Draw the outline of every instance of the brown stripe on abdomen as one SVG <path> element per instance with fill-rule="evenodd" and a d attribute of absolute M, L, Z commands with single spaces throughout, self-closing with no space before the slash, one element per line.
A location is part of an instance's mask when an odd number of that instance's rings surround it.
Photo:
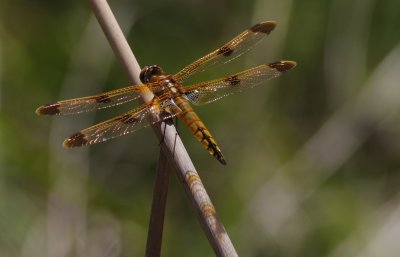
<path fill-rule="evenodd" d="M 225 165 L 226 163 L 221 151 L 211 134 L 197 115 L 192 109 L 183 113 L 178 117 L 181 119 L 194 135 L 196 138 L 211 155 L 220 162 Z"/>
<path fill-rule="evenodd" d="M 198 138 L 198 139 L 208 151 L 211 155 L 212 155 L 219 161 L 223 164 L 226 165 L 226 160 L 225 162 L 224 158 L 220 149 L 217 145 L 215 141 L 209 132 L 205 127 L 201 128 L 199 127 L 198 131 L 196 134 L 196 138 Z M 200 132 L 201 133 L 201 137 L 198 137 L 198 133 Z"/>
<path fill-rule="evenodd" d="M 180 97 L 176 97 L 174 100 L 177 105 L 183 110 L 178 116 L 183 122 L 190 130 L 194 134 L 196 138 L 210 154 L 220 162 L 225 165 L 226 163 L 220 149 L 208 130 L 200 119 L 197 115 L 193 110 L 190 104 L 184 99 Z"/>

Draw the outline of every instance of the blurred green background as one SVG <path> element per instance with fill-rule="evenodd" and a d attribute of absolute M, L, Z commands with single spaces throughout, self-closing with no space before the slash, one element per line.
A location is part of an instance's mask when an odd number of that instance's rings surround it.
<path fill-rule="evenodd" d="M 298 67 L 280 78 L 253 89 L 195 109 L 222 149 L 229 165 L 223 166 L 210 157 L 183 125 L 179 125 L 180 134 L 227 230 L 240 256 L 263 257 L 316 256 L 343 257 L 347 256 L 396 257 L 400 252 L 400 44 L 400 0 L 307 0 L 273 0 L 198 1 L 194 0 L 140 1 L 115 0 L 109 2 L 141 65 L 159 64 L 169 73 L 176 72 L 190 62 L 218 47 L 251 25 L 264 20 L 276 20 L 279 24 L 271 35 L 246 55 L 224 66 L 196 76 L 192 82 L 219 77 L 263 63 L 284 59 L 297 61 Z M 155 171 L 159 150 L 157 140 L 151 129 L 144 129 L 131 135 L 87 148 L 68 150 L 61 148 L 63 139 L 81 129 L 130 109 L 137 103 L 88 114 L 65 117 L 37 117 L 33 111 L 40 105 L 58 100 L 84 96 L 127 86 L 129 80 L 119 65 L 86 1 L 50 1 L 0 0 L 0 256 L 58 257 L 71 256 L 144 256 Z M 172 171 L 166 218 L 162 256 L 215 256 L 180 185 Z"/>

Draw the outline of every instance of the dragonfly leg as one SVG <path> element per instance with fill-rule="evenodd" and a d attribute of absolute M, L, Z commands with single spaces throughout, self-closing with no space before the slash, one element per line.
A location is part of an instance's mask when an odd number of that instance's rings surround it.
<path fill-rule="evenodd" d="M 167 125 L 171 125 L 173 124 L 173 120 L 172 118 L 168 118 L 164 119 L 166 117 L 171 116 L 171 114 L 169 112 L 165 111 L 163 111 L 160 115 L 161 120 L 164 120 L 164 122 L 162 123 L 164 127 L 162 136 L 159 143 L 159 145 L 160 147 L 165 137 L 166 127 Z"/>

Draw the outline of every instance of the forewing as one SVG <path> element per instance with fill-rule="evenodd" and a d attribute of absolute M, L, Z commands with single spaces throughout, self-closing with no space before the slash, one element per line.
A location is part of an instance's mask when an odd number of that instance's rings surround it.
<path fill-rule="evenodd" d="M 297 63 L 290 61 L 280 61 L 269 64 L 264 64 L 228 77 L 207 82 L 201 83 L 196 85 L 185 87 L 183 95 L 192 103 L 198 105 L 206 104 L 217 100 L 223 97 L 248 88 L 252 88 L 260 84 L 266 80 L 272 79 L 295 67 Z"/>
<path fill-rule="evenodd" d="M 230 41 L 218 49 L 199 59 L 193 63 L 189 65 L 173 76 L 176 81 L 182 82 L 192 75 L 218 65 L 226 63 L 236 58 L 249 50 L 253 46 L 261 40 L 267 35 L 275 28 L 276 24 L 274 21 L 266 21 L 257 24 L 246 30 Z"/>
<path fill-rule="evenodd" d="M 160 102 L 156 97 L 152 102 L 144 104 L 132 110 L 114 118 L 85 129 L 73 135 L 64 141 L 63 146 L 67 148 L 83 146 L 102 142 L 117 137 L 129 134 L 141 128 L 149 125 L 149 116 L 151 115 L 154 122 L 158 122 L 163 121 L 175 116 L 179 113 L 180 109 L 176 109 L 173 102 L 168 98 Z"/>
<path fill-rule="evenodd" d="M 156 90 L 154 89 L 160 85 L 157 84 L 150 84 L 144 85 L 131 86 L 92 96 L 85 97 L 68 100 L 59 101 L 52 104 L 44 105 L 39 107 L 35 112 L 39 115 L 67 115 L 81 113 L 110 107 L 122 104 L 136 99 L 140 96 L 140 92 L 147 90 Z"/>

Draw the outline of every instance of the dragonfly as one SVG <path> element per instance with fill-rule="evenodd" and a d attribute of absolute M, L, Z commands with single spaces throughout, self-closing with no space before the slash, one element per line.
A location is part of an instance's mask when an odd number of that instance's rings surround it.
<path fill-rule="evenodd" d="M 183 87 L 182 83 L 195 74 L 216 66 L 224 64 L 238 57 L 249 50 L 268 35 L 277 26 L 275 21 L 264 21 L 250 27 L 222 46 L 192 63 L 173 75 L 166 74 L 162 68 L 156 65 L 144 67 L 140 73 L 140 80 L 142 84 L 130 86 L 97 95 L 60 101 L 54 103 L 41 106 L 35 111 L 37 115 L 69 115 L 87 112 L 119 105 L 138 99 L 142 93 L 151 91 L 154 96 L 151 100 L 125 113 L 98 124 L 82 130 L 72 135 L 63 142 L 64 148 L 80 147 L 102 142 L 134 132 L 153 123 L 165 121 L 177 116 L 188 128 L 195 137 L 211 155 L 225 166 L 226 162 L 220 148 L 211 134 L 194 110 L 190 104 L 201 105 L 216 101 L 224 97 L 259 85 L 263 82 L 277 77 L 290 70 L 296 66 L 296 62 L 284 60 L 260 65 L 244 71 L 222 78 Z"/>

